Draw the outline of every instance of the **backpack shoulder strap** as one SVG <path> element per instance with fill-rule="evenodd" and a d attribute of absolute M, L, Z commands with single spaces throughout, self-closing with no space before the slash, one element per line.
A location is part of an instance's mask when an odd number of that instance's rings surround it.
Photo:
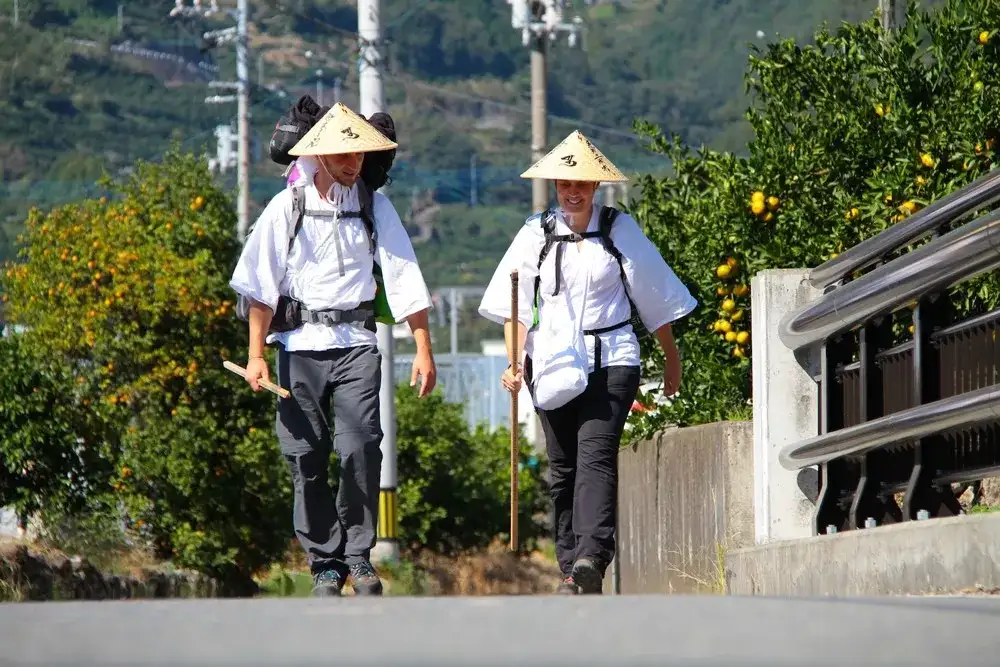
<path fill-rule="evenodd" d="M 358 186 L 358 194 L 360 209 L 360 216 L 368 234 L 370 246 L 370 251 L 374 256 L 377 242 L 377 232 L 375 227 L 374 206 L 374 193 L 363 180 L 359 178 L 357 182 Z"/>
<path fill-rule="evenodd" d="M 539 217 L 540 221 L 540 225 L 544 235 L 545 240 L 538 259 L 538 268 L 540 268 L 552 245 L 555 241 L 554 237 L 555 225 L 555 218 L 551 209 L 547 209 L 533 217 Z"/>
<path fill-rule="evenodd" d="M 621 254 L 614 244 L 611 238 L 611 229 L 620 212 L 615 207 L 603 206 L 599 218 L 599 234 L 606 249 L 621 265 Z"/>
<path fill-rule="evenodd" d="M 611 229 L 620 212 L 619 210 L 613 207 L 603 206 L 600 216 L 599 228 L 602 241 L 607 252 L 615 258 L 619 266 L 621 279 L 627 294 L 629 287 L 624 269 L 622 255 L 615 245 L 611 237 Z"/>
<path fill-rule="evenodd" d="M 552 238 L 555 227 L 555 220 L 550 208 L 542 212 L 529 217 L 525 224 L 529 224 L 537 218 L 540 222 L 540 226 L 542 230 L 545 240 L 539 255 L 537 266 L 539 269 L 548 253 L 552 243 Z M 532 328 L 537 324 L 539 301 L 540 275 L 536 273 L 533 287 L 534 293 L 532 305 L 535 312 Z"/>
<path fill-rule="evenodd" d="M 295 222 L 290 228 L 288 246 L 289 251 L 290 251 L 298 234 L 301 229 L 306 206 L 305 201 L 305 191 L 299 186 L 292 186 L 292 211 Z"/>

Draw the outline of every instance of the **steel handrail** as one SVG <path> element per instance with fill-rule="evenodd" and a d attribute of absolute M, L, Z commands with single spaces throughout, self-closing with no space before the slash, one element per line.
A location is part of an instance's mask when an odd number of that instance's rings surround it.
<path fill-rule="evenodd" d="M 880 314 L 891 312 L 926 295 L 972 278 L 986 271 L 1000 267 L 1000 209 L 977 219 L 930 242 L 914 251 L 905 254 L 861 277 L 825 294 L 818 299 L 787 315 L 779 325 L 779 338 L 787 348 L 797 350 L 825 340 L 837 334 L 848 331 Z"/>
<path fill-rule="evenodd" d="M 791 471 L 852 455 L 859 455 L 891 444 L 925 437 L 953 429 L 963 428 L 1000 418 L 1000 385 L 994 385 L 915 407 L 873 420 L 794 443 L 779 451 L 779 462 L 786 469 Z"/>
<path fill-rule="evenodd" d="M 965 187 L 937 200 L 925 208 L 882 232 L 846 250 L 834 258 L 808 271 L 807 279 L 812 286 L 822 289 L 836 282 L 854 271 L 870 267 L 886 255 L 915 241 L 970 212 L 994 202 L 1000 199 L 1000 169 L 987 174 Z"/>

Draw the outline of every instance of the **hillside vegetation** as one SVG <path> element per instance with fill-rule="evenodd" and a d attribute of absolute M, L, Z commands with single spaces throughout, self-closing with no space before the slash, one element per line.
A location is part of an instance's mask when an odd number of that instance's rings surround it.
<path fill-rule="evenodd" d="M 228 25 L 228 21 L 167 17 L 173 3 L 163 0 L 126 4 L 119 24 L 117 0 L 22 0 L 18 26 L 6 15 L 0 21 L 0 257 L 9 257 L 30 205 L 46 206 L 97 193 L 94 181 L 104 170 L 116 175 L 140 158 L 157 160 L 175 138 L 187 149 L 215 151 L 214 126 L 234 119 L 235 104 L 204 104 L 205 96 L 224 92 L 207 87 L 209 80 L 234 78 L 234 50 L 230 45 L 199 53 L 202 32 Z M 435 267 L 429 275 L 433 283 L 483 283 L 501 245 L 485 239 L 508 236 L 530 205 L 530 185 L 517 177 L 530 158 L 529 56 L 510 24 L 510 6 L 502 0 L 384 0 L 386 99 L 399 125 L 401 145 L 390 193 L 404 216 L 413 201 L 428 197 L 442 206 L 431 222 L 436 232 L 418 245 L 422 260 Z M 629 172 L 664 173 L 670 161 L 648 151 L 630 134 L 634 118 L 649 121 L 689 142 L 740 152 L 750 135 L 744 115 L 749 102 L 743 81 L 750 42 L 761 42 L 756 33 L 808 38 L 819 23 L 862 20 L 875 9 L 875 0 L 724 0 L 673 2 L 639 0 L 575 6 L 587 25 L 582 49 L 570 50 L 562 40 L 552 47 L 549 69 L 550 145 L 578 126 Z M 257 148 L 252 191 L 256 210 L 281 186 L 280 167 L 268 161 L 264 147 L 278 115 L 301 93 L 315 93 L 318 67 L 323 69 L 324 102 L 330 103 L 337 84 L 345 103 L 357 105 L 356 3 L 343 0 L 254 0 L 251 4 L 252 125 Z M 175 59 L 148 59 L 121 51 L 134 46 L 174 54 Z M 223 185 L 235 186 L 235 172 L 223 175 Z M 476 211 L 464 209 L 475 196 Z"/>

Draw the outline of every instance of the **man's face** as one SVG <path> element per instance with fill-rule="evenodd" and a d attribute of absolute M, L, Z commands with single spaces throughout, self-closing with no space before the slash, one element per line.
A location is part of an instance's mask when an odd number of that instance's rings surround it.
<path fill-rule="evenodd" d="M 556 180 L 556 187 L 557 200 L 564 211 L 570 214 L 580 214 L 591 210 L 598 183 L 583 181 Z"/>
<path fill-rule="evenodd" d="M 359 176 L 364 156 L 363 153 L 358 152 L 354 153 L 350 153 L 320 156 L 319 160 L 327 170 L 331 178 L 342 185 L 348 187 L 352 186 Z"/>

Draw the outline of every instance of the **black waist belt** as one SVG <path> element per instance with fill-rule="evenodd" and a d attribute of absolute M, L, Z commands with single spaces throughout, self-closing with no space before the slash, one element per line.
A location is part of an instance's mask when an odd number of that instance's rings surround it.
<path fill-rule="evenodd" d="M 303 323 L 308 323 L 332 326 L 343 323 L 354 322 L 364 322 L 366 328 L 375 331 L 375 323 L 374 302 L 369 301 L 361 303 L 357 309 L 341 310 L 337 309 L 315 310 L 301 309 L 301 318 Z"/>
<path fill-rule="evenodd" d="M 602 343 L 599 334 L 605 333 L 619 329 L 629 324 L 632 319 L 628 319 L 616 324 L 600 328 L 585 330 L 583 331 L 584 335 L 591 335 L 595 336 L 594 356 L 595 360 L 594 371 L 598 371 L 602 365 Z"/>

